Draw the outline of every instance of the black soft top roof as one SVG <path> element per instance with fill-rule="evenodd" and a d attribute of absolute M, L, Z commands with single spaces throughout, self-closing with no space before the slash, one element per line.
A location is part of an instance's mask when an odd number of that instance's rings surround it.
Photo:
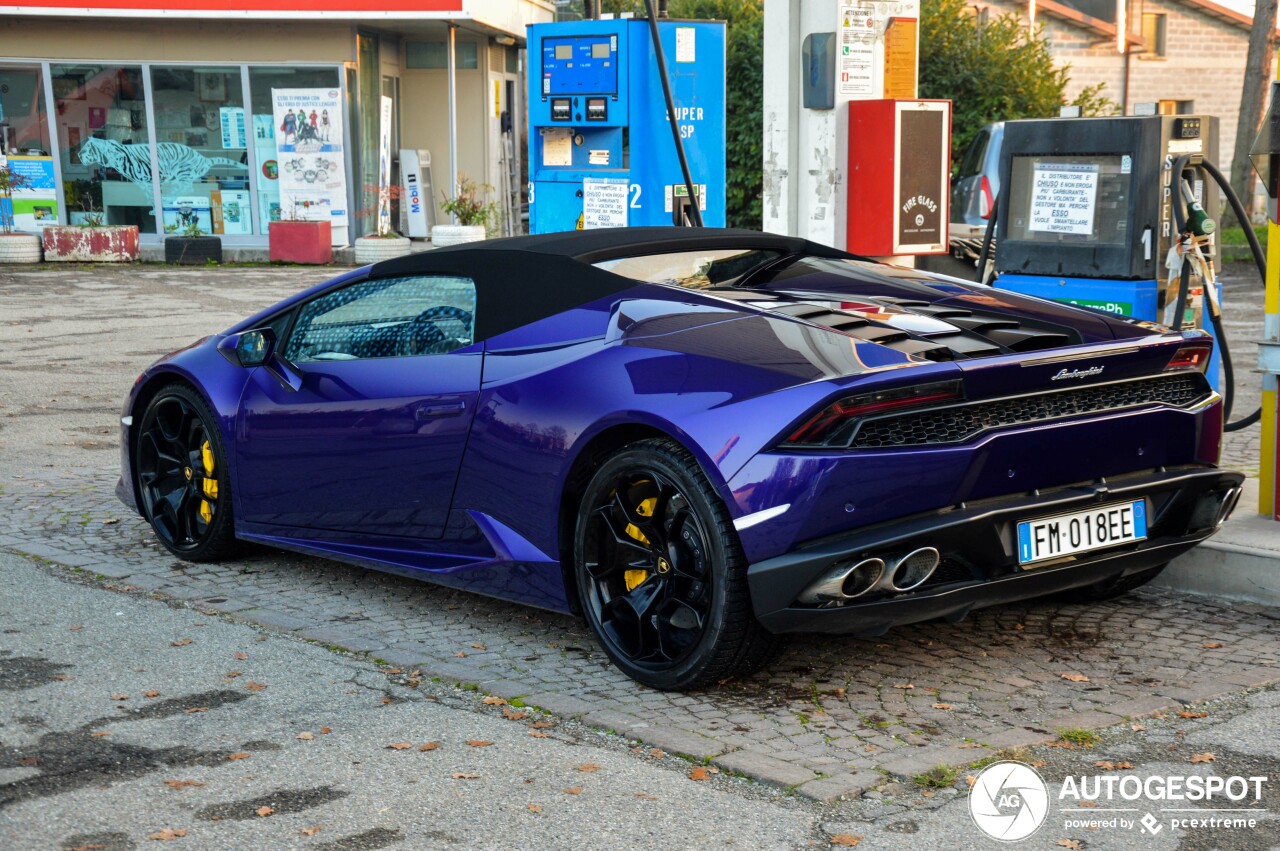
<path fill-rule="evenodd" d="M 476 340 L 485 338 L 644 284 L 597 268 L 591 264 L 610 259 L 649 254 L 733 248 L 764 249 L 826 257 L 851 257 L 847 253 L 803 239 L 743 229 L 646 227 L 574 231 L 498 239 L 447 247 L 403 256 L 373 265 L 369 277 L 389 277 L 427 274 L 464 276 L 475 280 L 477 292 Z"/>

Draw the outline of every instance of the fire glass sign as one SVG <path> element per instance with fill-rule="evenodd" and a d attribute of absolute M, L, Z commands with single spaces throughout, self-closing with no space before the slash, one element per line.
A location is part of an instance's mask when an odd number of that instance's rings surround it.
<path fill-rule="evenodd" d="M 847 223 L 847 247 L 850 252 L 877 257 L 897 255 L 939 254 L 948 252 L 950 140 L 950 101 L 876 100 L 849 103 L 849 191 Z"/>

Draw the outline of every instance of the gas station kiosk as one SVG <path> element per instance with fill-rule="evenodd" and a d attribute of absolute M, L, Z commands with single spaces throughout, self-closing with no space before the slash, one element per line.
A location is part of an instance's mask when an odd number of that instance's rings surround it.
<path fill-rule="evenodd" d="M 998 288 L 1104 310 L 1136 318 L 1214 332 L 1206 310 L 1204 280 L 1194 281 L 1180 299 L 1182 256 L 1189 243 L 1179 239 L 1178 218 L 1186 208 L 1192 228 L 1201 227 L 1201 250 L 1212 269 L 1212 222 L 1204 223 L 1203 210 L 1218 210 L 1218 186 L 1191 168 L 1174 176 L 1174 165 L 1185 155 L 1189 166 L 1218 160 L 1218 119 L 1202 115 L 1152 115 L 1108 118 L 1074 118 L 1006 122 L 1000 168 L 1002 192 L 997 215 L 995 264 Z M 1217 345 L 1207 374 L 1215 388 L 1221 359 Z M 1184 304 L 1182 317 L 1174 317 L 1178 304 Z"/>
<path fill-rule="evenodd" d="M 648 19 L 622 18 L 563 22 L 528 26 L 529 84 L 529 216 L 531 233 L 612 227 L 685 224 L 691 202 L 673 136 Z M 657 22 L 681 139 L 704 225 L 725 226 L 726 43 L 724 22 L 663 20 Z"/>

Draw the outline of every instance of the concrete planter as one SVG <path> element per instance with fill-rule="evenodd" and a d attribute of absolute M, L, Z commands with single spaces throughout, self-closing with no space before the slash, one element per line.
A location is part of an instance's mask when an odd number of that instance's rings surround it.
<path fill-rule="evenodd" d="M 355 264 L 360 265 L 366 265 L 405 255 L 410 252 L 410 240 L 406 237 L 397 235 L 389 237 L 367 236 L 361 237 L 355 240 L 354 246 Z"/>
<path fill-rule="evenodd" d="M 486 236 L 486 229 L 484 225 L 437 225 L 432 228 L 432 242 L 434 247 L 442 247 L 484 240 Z"/>
<path fill-rule="evenodd" d="M 0 264 L 29 263 L 39 263 L 41 259 L 41 240 L 39 235 L 26 233 L 14 233 L 12 234 L 0 234 Z"/>
<path fill-rule="evenodd" d="M 271 262 L 277 262 L 322 265 L 331 263 L 333 259 L 332 240 L 332 224 L 328 221 L 274 221 L 269 223 L 269 258 Z"/>
<path fill-rule="evenodd" d="M 166 262 L 184 265 L 205 265 L 210 261 L 220 264 L 222 257 L 222 245 L 219 237 L 213 236 L 190 237 L 184 236 L 176 237 L 166 237 L 164 244 Z"/>
<path fill-rule="evenodd" d="M 51 262 L 136 262 L 139 258 L 139 232 L 136 226 L 106 226 L 93 227 L 49 226 L 43 230 L 43 244 L 45 260 Z"/>

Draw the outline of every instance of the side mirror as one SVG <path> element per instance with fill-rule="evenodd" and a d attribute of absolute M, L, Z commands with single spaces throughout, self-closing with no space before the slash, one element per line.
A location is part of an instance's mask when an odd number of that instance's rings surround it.
<path fill-rule="evenodd" d="M 276 343 L 276 337 L 273 329 L 268 327 L 248 331 L 241 334 L 235 345 L 235 351 L 236 359 L 241 366 L 248 367 L 260 366 L 268 362 L 275 353 Z"/>

